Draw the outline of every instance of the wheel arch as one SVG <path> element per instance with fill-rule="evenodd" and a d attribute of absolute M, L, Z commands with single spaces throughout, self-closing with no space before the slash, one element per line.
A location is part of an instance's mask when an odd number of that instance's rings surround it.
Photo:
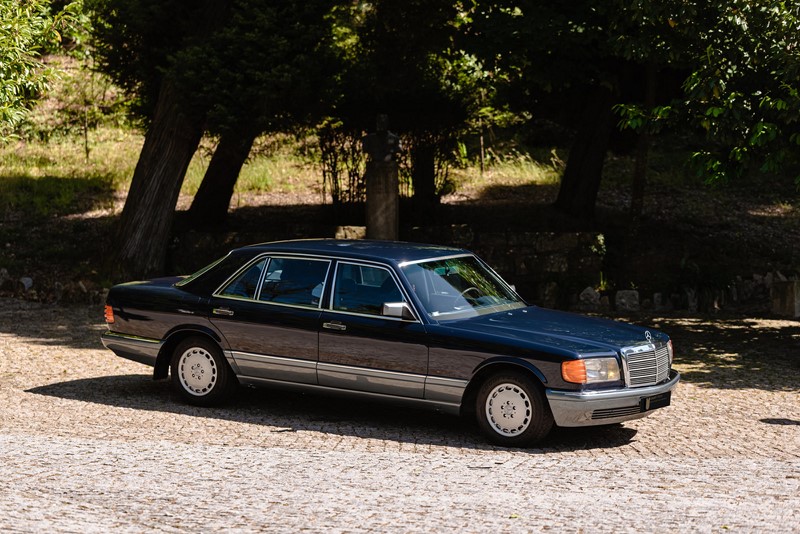
<path fill-rule="evenodd" d="M 170 364 L 173 353 L 178 344 L 190 337 L 205 337 L 217 345 L 224 354 L 221 337 L 214 330 L 195 325 L 179 327 L 169 332 L 158 354 L 154 368 L 153 376 L 153 380 L 164 379 L 168 378 Z"/>
<path fill-rule="evenodd" d="M 468 384 L 462 397 L 460 412 L 462 416 L 473 416 L 475 413 L 475 403 L 477 399 L 478 392 L 483 382 L 491 376 L 504 371 L 512 371 L 517 372 L 521 371 L 535 378 L 538 383 L 543 386 L 547 381 L 543 373 L 533 364 L 525 360 L 514 358 L 495 358 L 482 362 L 476 369 Z"/>

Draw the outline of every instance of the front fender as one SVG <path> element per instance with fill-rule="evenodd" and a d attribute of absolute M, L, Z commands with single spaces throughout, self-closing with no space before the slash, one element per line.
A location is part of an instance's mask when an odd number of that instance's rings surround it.
<path fill-rule="evenodd" d="M 544 386 L 547 382 L 546 376 L 536 365 L 529 361 L 521 358 L 509 356 L 496 356 L 485 360 L 478 365 L 474 370 L 461 399 L 460 413 L 465 416 L 471 416 L 474 412 L 474 406 L 481 384 L 490 376 L 494 373 L 504 370 L 517 370 L 530 373 Z"/>
<path fill-rule="evenodd" d="M 500 356 L 487 359 L 480 363 L 473 371 L 473 380 L 477 375 L 482 375 L 492 370 L 492 366 L 497 367 L 501 365 L 506 367 L 511 366 L 517 366 L 534 374 L 543 385 L 548 383 L 546 376 L 535 364 L 522 358 L 506 356 Z"/>

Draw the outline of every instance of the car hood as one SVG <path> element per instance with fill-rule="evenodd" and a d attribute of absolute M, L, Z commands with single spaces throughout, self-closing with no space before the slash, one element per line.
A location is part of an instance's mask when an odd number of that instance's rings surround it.
<path fill-rule="evenodd" d="M 647 339 L 645 332 L 649 331 L 654 341 L 666 342 L 669 338 L 664 334 L 655 330 L 610 320 L 590 317 L 531 306 L 510 312 L 496 313 L 448 323 L 448 328 L 484 335 L 501 337 L 505 339 L 543 347 L 557 348 L 571 353 L 582 354 L 617 351 L 624 347 L 646 343 Z"/>

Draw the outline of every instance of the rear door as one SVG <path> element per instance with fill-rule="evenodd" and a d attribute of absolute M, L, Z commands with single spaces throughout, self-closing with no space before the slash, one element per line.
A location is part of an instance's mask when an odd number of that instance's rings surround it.
<path fill-rule="evenodd" d="M 240 375 L 268 379 L 315 384 L 318 353 L 318 331 L 321 314 L 321 300 L 326 277 L 332 262 L 326 259 L 273 255 L 260 258 L 248 265 L 216 293 L 212 299 L 212 322 L 224 335 L 228 343 L 230 352 L 237 365 Z"/>

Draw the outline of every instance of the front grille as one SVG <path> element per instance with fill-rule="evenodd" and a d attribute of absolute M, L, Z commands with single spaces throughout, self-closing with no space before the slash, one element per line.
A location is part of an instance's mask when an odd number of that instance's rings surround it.
<path fill-rule="evenodd" d="M 657 384 L 667 379 L 669 375 L 669 353 L 666 343 L 657 347 L 652 344 L 645 344 L 635 347 L 629 347 L 622 350 L 626 371 L 626 384 L 630 387 L 639 387 Z"/>
<path fill-rule="evenodd" d="M 592 411 L 591 419 L 595 420 L 613 418 L 627 416 L 641 413 L 641 408 L 639 404 L 635 406 L 616 408 L 600 409 Z"/>

